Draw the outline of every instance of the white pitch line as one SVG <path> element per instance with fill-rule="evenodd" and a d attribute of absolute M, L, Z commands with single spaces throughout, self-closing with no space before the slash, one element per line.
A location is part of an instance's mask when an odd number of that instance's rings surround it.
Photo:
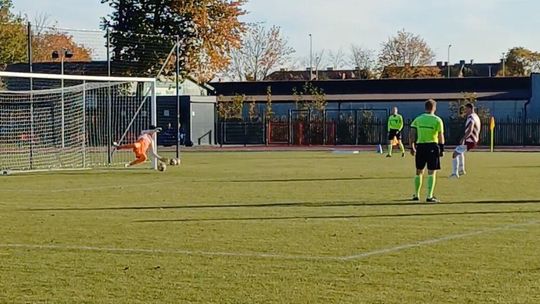
<path fill-rule="evenodd" d="M 126 248 L 114 248 L 87 246 L 69 245 L 50 245 L 28 244 L 0 244 L 0 248 L 17 248 L 30 249 L 51 250 L 84 251 L 119 253 L 142 254 L 170 254 L 194 256 L 210 256 L 233 257 L 264 258 L 272 259 L 289 260 L 322 261 L 349 261 L 363 259 L 418 247 L 433 245 L 438 243 L 490 233 L 535 225 L 540 224 L 540 220 L 517 224 L 511 224 L 488 229 L 479 230 L 466 233 L 451 235 L 387 248 L 375 250 L 353 255 L 337 257 L 335 256 L 322 256 L 288 255 L 264 253 L 251 252 L 253 253 L 219 252 L 164 249 L 148 249 Z"/>
<path fill-rule="evenodd" d="M 521 227 L 525 227 L 535 225 L 540 223 L 540 221 L 532 221 L 524 223 L 513 224 L 475 231 L 460 234 L 450 235 L 438 238 L 421 241 L 416 242 L 372 251 L 362 253 L 348 256 L 341 257 L 340 259 L 345 261 L 362 259 L 374 256 L 382 255 L 395 252 L 417 247 L 427 246 L 443 242 L 475 236 L 489 233 L 507 230 L 514 228 Z"/>
<path fill-rule="evenodd" d="M 303 260 L 336 261 L 341 259 L 337 257 L 291 255 L 286 255 L 263 253 L 247 253 L 225 252 L 194 251 L 186 250 L 149 249 L 125 248 L 113 248 L 72 245 L 48 245 L 26 244 L 0 244 L 0 248 L 19 248 L 30 249 L 53 250 L 64 250 L 104 252 L 117 253 L 146 254 L 170 254 L 194 256 L 214 256 L 237 257 L 266 258 L 288 260 Z"/>

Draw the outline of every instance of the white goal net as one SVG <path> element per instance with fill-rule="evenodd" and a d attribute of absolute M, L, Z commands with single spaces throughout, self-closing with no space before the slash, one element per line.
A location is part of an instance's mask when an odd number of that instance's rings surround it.
<path fill-rule="evenodd" d="M 130 143 L 135 141 L 142 130 L 156 124 L 155 78 L 97 77 L 0 72 L 0 170 L 4 172 L 87 168 L 123 164 L 133 159 L 132 151 L 115 151 L 111 142 Z M 155 160 L 151 166 L 157 166 Z"/>

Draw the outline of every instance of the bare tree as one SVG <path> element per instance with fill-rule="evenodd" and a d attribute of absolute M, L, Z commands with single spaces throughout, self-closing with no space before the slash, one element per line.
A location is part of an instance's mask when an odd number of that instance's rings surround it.
<path fill-rule="evenodd" d="M 316 79 L 317 77 L 317 71 L 318 71 L 324 68 L 324 66 L 328 64 L 327 55 L 327 51 L 324 49 L 322 49 L 318 51 L 315 51 L 312 58 L 310 60 L 310 56 L 304 57 L 300 60 L 303 66 L 309 68 L 310 62 L 312 65 L 313 71 L 312 75 L 312 79 Z"/>
<path fill-rule="evenodd" d="M 295 50 L 288 46 L 288 42 L 282 35 L 279 27 L 273 26 L 269 29 L 260 24 L 256 24 L 249 27 L 244 35 L 242 47 L 231 52 L 231 63 L 226 74 L 231 78 L 235 80 L 248 80 L 255 81 L 264 79 L 271 71 L 288 62 L 289 57 Z"/>
<path fill-rule="evenodd" d="M 423 66 L 431 64 L 435 57 L 435 53 L 421 37 L 412 33 L 403 30 L 398 31 L 397 35 L 388 39 L 388 41 L 382 44 L 382 49 L 379 55 L 379 63 L 381 67 L 390 66 L 404 66 L 408 64 L 411 66 Z"/>
<path fill-rule="evenodd" d="M 345 55 L 342 48 L 341 48 L 336 51 L 329 51 L 328 56 L 328 60 L 331 65 L 334 69 L 338 69 L 342 68 L 346 64 Z"/>
<path fill-rule="evenodd" d="M 359 78 L 368 79 L 375 77 L 377 71 L 375 54 L 373 50 L 361 47 L 353 44 L 350 48 L 351 52 L 349 58 L 349 63 L 356 69 L 359 74 Z"/>

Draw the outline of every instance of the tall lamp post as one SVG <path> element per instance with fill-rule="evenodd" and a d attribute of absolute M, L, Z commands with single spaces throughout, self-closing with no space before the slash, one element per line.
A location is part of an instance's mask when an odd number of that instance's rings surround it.
<path fill-rule="evenodd" d="M 65 149 L 65 115 L 64 92 L 64 80 L 62 77 L 61 82 L 61 147 Z M 59 50 L 52 52 L 51 56 L 53 60 L 60 58 L 61 62 L 61 75 L 64 75 L 64 61 L 67 57 L 68 59 L 73 57 L 73 53 L 69 50 L 63 48 Z"/>
<path fill-rule="evenodd" d="M 448 62 L 447 67 L 447 78 L 450 78 L 451 74 L 450 73 L 451 69 L 450 60 L 450 50 L 452 46 L 451 44 L 448 45 L 447 62 Z"/>
<path fill-rule="evenodd" d="M 312 40 L 312 35 L 310 32 L 309 36 L 310 50 L 310 59 L 309 76 L 309 81 L 313 80 L 313 52 L 312 45 L 313 47 Z"/>
<path fill-rule="evenodd" d="M 502 71 L 503 77 L 507 76 L 505 75 L 506 69 L 505 64 L 506 66 L 506 53 L 503 52 L 502 55 Z"/>

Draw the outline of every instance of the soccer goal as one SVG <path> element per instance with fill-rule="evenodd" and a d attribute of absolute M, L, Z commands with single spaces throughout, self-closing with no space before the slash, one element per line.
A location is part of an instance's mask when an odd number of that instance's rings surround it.
<path fill-rule="evenodd" d="M 132 151 L 116 151 L 112 145 L 113 140 L 120 143 L 130 143 L 135 141 L 141 130 L 156 124 L 156 83 L 155 78 L 106 77 L 0 72 L 0 170 L 5 174 L 9 172 L 72 169 L 114 166 L 128 162 L 133 159 Z M 157 160 L 151 163 L 152 168 L 157 168 Z"/>

